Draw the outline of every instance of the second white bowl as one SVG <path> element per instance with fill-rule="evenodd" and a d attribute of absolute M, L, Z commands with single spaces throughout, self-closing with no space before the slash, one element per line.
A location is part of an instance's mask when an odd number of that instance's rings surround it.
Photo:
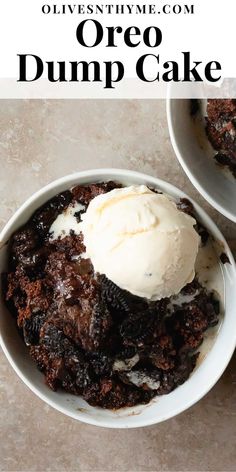
<path fill-rule="evenodd" d="M 202 124 L 202 129 L 196 129 L 190 115 L 190 100 L 184 99 L 174 99 L 168 98 L 167 103 L 167 117 L 170 136 L 175 153 L 182 167 L 192 183 L 203 197 L 216 209 L 225 216 L 236 223 L 236 179 L 220 169 L 213 156 L 214 152 L 212 148 L 212 156 L 209 156 L 209 145 L 207 137 L 204 132 L 204 124 Z"/>

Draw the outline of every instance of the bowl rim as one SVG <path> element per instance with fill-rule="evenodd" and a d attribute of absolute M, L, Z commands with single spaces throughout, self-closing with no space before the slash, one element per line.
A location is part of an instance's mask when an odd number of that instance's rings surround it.
<path fill-rule="evenodd" d="M 5 225 L 0 234 L 0 248 L 2 240 L 4 246 L 8 241 L 13 224 L 17 221 L 21 214 L 42 195 L 46 196 L 49 191 L 56 188 L 61 184 L 65 185 L 70 182 L 78 180 L 78 184 L 81 179 L 85 178 L 97 181 L 103 177 L 104 181 L 110 178 L 128 180 L 129 178 L 136 177 L 148 182 L 152 182 L 154 186 L 166 187 L 164 191 L 172 193 L 181 197 L 185 197 L 192 201 L 197 211 L 201 214 L 207 227 L 210 227 L 215 237 L 223 243 L 228 256 L 230 260 L 234 279 L 236 282 L 236 265 L 231 251 L 224 237 L 214 222 L 202 208 L 190 197 L 173 185 L 161 179 L 142 173 L 136 171 L 112 168 L 100 168 L 86 171 L 76 172 L 65 176 L 55 180 L 40 189 L 33 194 L 22 204 Z M 236 344 L 236 332 L 231 334 L 231 341 L 227 346 L 227 353 L 224 353 L 224 361 L 217 373 L 211 376 L 211 381 L 200 391 L 192 396 L 189 400 L 185 400 L 180 406 L 170 408 L 169 413 L 162 418 L 155 419 L 155 416 L 149 420 L 142 420 L 142 416 L 136 418 L 135 424 L 130 423 L 125 416 L 119 423 L 107 421 L 106 418 L 98 419 L 95 417 L 89 417 L 81 412 L 76 410 L 75 414 L 64 406 L 59 405 L 57 401 L 50 398 L 38 387 L 23 374 L 16 364 L 14 358 L 10 353 L 0 331 L 0 345 L 11 366 L 28 388 L 47 404 L 51 406 L 58 411 L 72 418 L 94 426 L 104 427 L 118 429 L 143 427 L 153 425 L 167 420 L 176 416 L 189 408 L 196 403 L 207 394 L 219 379 L 226 368 L 233 354 Z M 186 382 L 190 381 L 189 378 Z"/>
<path fill-rule="evenodd" d="M 175 154 L 184 171 L 189 179 L 193 185 L 197 190 L 205 199 L 210 205 L 230 220 L 236 223 L 236 215 L 220 204 L 212 197 L 202 185 L 200 181 L 194 175 L 186 163 L 182 155 L 181 150 L 177 142 L 175 135 L 175 130 L 173 122 L 172 111 L 172 102 L 176 101 L 181 99 L 171 98 L 169 95 L 166 100 L 166 110 L 168 127 L 171 143 Z M 190 100 L 189 98 L 184 100 Z"/>

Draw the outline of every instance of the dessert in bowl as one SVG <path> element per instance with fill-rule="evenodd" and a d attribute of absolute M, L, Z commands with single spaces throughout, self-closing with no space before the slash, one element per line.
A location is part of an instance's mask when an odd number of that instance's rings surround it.
<path fill-rule="evenodd" d="M 202 110 L 202 115 L 206 114 L 205 118 L 206 126 L 206 134 L 214 150 L 214 157 L 216 161 L 223 170 L 228 170 L 235 179 L 236 177 L 236 99 L 211 99 L 207 101 L 205 114 Z M 201 111 L 199 106 L 195 114 L 196 118 Z"/>
<path fill-rule="evenodd" d="M 216 209 L 231 220 L 236 222 L 236 209 L 235 205 L 236 195 L 235 173 L 236 165 L 236 100 L 225 99 L 197 100 L 193 101 L 185 99 L 171 99 L 171 87 L 170 90 L 170 97 L 167 101 L 167 115 L 169 131 L 172 144 L 176 155 L 181 165 L 192 183 L 206 200 Z"/>
<path fill-rule="evenodd" d="M 235 335 L 232 328 L 235 300 L 229 297 L 235 278 L 235 266 L 229 249 L 215 226 L 198 206 L 192 203 L 178 190 L 166 183 L 138 173 L 118 170 L 101 170 L 81 173 L 61 179 L 38 192 L 22 207 L 8 224 L 1 235 L 2 246 L 2 306 L 1 331 L 3 348 L 14 368 L 31 389 L 51 405 L 71 416 L 89 423 L 113 427 L 132 427 L 155 423 L 168 418 L 190 406 L 209 390 L 226 366 L 235 345 Z M 220 264 L 220 252 L 225 252 L 225 264 Z"/>

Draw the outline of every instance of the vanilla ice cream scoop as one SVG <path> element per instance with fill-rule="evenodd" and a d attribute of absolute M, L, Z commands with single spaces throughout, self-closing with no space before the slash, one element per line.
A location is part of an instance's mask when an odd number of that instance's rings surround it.
<path fill-rule="evenodd" d="M 196 222 L 193 218 L 179 210 L 174 202 L 167 195 L 155 193 L 145 186 L 141 185 L 116 189 L 96 197 L 91 201 L 86 211 L 82 216 L 82 222 L 78 225 L 84 236 L 84 241 L 86 248 L 86 254 L 92 261 L 95 271 L 106 276 L 117 285 L 135 295 L 152 300 L 156 300 L 176 294 L 188 283 L 193 280 L 195 273 L 194 267 L 199 245 L 199 237 L 194 228 Z"/>

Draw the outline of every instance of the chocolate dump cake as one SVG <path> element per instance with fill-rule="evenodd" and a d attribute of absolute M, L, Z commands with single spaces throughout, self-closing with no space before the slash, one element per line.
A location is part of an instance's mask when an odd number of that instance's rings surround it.
<path fill-rule="evenodd" d="M 198 350 L 207 329 L 218 324 L 219 304 L 214 295 L 201 285 L 196 277 L 182 288 L 180 294 L 158 300 L 151 300 L 132 294 L 118 286 L 103 274 L 96 273 L 90 259 L 84 257 L 85 249 L 82 233 L 76 234 L 72 224 L 81 222 L 83 215 L 93 198 L 122 186 L 113 182 L 108 182 L 76 187 L 56 196 L 36 211 L 27 223 L 13 235 L 9 247 L 9 272 L 3 275 L 5 299 L 11 313 L 15 316 L 18 327 L 31 356 L 45 376 L 47 385 L 54 390 L 61 389 L 76 395 L 81 395 L 91 405 L 114 409 L 149 402 L 154 396 L 167 394 L 187 380 L 196 365 Z M 66 214 L 69 219 L 68 227 L 64 234 L 57 234 L 56 220 Z M 176 204 L 181 212 L 194 216 L 194 208 L 188 200 L 184 199 Z M 198 223 L 196 229 L 201 237 L 203 246 L 207 241 L 209 233 Z"/>
<path fill-rule="evenodd" d="M 229 168 L 236 178 L 236 99 L 210 99 L 207 103 L 206 131 L 209 140 L 216 152 L 215 158 L 218 163 Z"/>

